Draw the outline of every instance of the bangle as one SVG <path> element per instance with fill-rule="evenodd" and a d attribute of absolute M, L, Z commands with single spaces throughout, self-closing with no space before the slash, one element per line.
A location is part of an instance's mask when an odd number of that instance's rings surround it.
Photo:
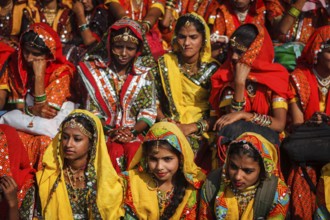
<path fill-rule="evenodd" d="M 27 115 L 32 116 L 33 116 L 35 115 L 31 113 L 28 108 L 29 108 L 29 106 L 25 106 L 24 111 Z"/>
<path fill-rule="evenodd" d="M 133 137 L 137 137 L 138 133 L 138 131 L 133 128 L 131 131 L 131 133 L 135 136 Z"/>
<path fill-rule="evenodd" d="M 253 116 L 251 120 L 252 123 L 265 127 L 269 127 L 272 123 L 271 117 L 267 115 L 262 115 L 257 113 L 253 113 Z"/>
<path fill-rule="evenodd" d="M 34 102 L 39 103 L 44 103 L 45 102 L 47 98 L 46 93 L 43 94 L 38 96 L 34 96 Z"/>
<path fill-rule="evenodd" d="M 288 10 L 288 14 L 297 19 L 299 16 L 301 12 L 300 10 L 293 6 Z"/>
<path fill-rule="evenodd" d="M 246 105 L 246 101 L 244 98 L 244 101 L 240 102 L 238 102 L 233 99 L 231 101 L 231 108 L 235 111 L 242 111 L 240 110 L 244 109 L 245 105 Z"/>
<path fill-rule="evenodd" d="M 82 32 L 86 30 L 87 29 L 89 29 L 89 25 L 86 23 L 81 25 L 78 27 L 78 28 L 80 32 Z"/>
<path fill-rule="evenodd" d="M 147 31 L 145 32 L 149 32 L 149 31 L 152 27 L 152 26 L 151 22 L 147 20 L 143 20 L 142 23 L 147 25 Z"/>

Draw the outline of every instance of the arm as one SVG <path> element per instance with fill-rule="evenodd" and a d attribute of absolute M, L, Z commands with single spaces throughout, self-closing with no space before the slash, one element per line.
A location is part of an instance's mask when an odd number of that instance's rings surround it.
<path fill-rule="evenodd" d="M 148 10 L 147 14 L 144 18 L 142 22 L 142 24 L 147 33 L 148 32 L 149 32 L 151 28 L 155 25 L 160 17 L 161 15 L 162 17 L 162 12 L 159 8 L 153 7 L 152 7 Z M 150 24 L 150 27 L 147 25 Z"/>
<path fill-rule="evenodd" d="M 92 44 L 98 40 L 94 37 L 92 32 L 87 23 L 87 20 L 85 15 L 84 8 L 83 4 L 79 1 L 77 1 L 73 3 L 72 11 L 73 11 L 76 17 L 77 24 L 79 28 L 80 34 L 83 40 L 84 44 L 84 45 L 88 46 Z"/>
<path fill-rule="evenodd" d="M 296 17 L 290 14 L 289 15 L 290 8 L 283 16 L 280 22 L 279 23 L 279 32 L 282 34 L 287 34 L 287 33 L 291 28 L 294 24 L 296 20 L 297 18 L 298 20 L 299 15 Z M 298 0 L 293 4 L 290 6 L 293 7 L 301 12 L 302 9 L 304 5 L 307 0 Z M 297 10 L 292 9 L 295 11 Z"/>
<path fill-rule="evenodd" d="M 125 10 L 121 5 L 119 2 L 111 1 L 111 2 L 107 4 L 109 9 L 109 14 L 113 16 L 114 16 L 115 20 L 117 20 L 121 19 L 121 18 L 126 16 Z"/>
<path fill-rule="evenodd" d="M 5 105 L 8 92 L 5 90 L 0 89 L 0 110 L 3 110 L 4 106 Z"/>
<path fill-rule="evenodd" d="M 292 122 L 294 126 L 298 126 L 304 123 L 304 116 L 302 111 L 299 107 L 297 103 L 298 102 L 294 102 L 289 104 L 289 111 L 292 118 L 293 122 Z"/>

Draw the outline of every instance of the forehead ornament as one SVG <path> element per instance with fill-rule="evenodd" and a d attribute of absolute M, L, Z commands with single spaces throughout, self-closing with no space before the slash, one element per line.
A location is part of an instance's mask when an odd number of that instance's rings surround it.
<path fill-rule="evenodd" d="M 86 136 L 91 139 L 92 138 L 92 134 L 86 129 L 85 128 L 81 123 L 74 121 L 76 120 L 72 118 L 72 119 L 68 121 L 63 125 L 63 129 L 67 128 L 67 127 L 71 128 L 75 128 L 79 129 L 81 133 L 82 133 Z"/>
<path fill-rule="evenodd" d="M 191 22 L 188 20 L 187 20 L 184 25 L 186 28 L 190 27 L 191 26 Z"/>
<path fill-rule="evenodd" d="M 122 34 L 118 35 L 113 38 L 113 42 L 123 41 L 125 42 L 129 41 L 135 44 L 139 44 L 138 40 L 135 36 L 131 35 L 128 28 L 125 28 L 125 32 Z"/>
<path fill-rule="evenodd" d="M 233 48 L 237 49 L 241 51 L 246 52 L 248 48 L 241 44 L 236 41 L 236 36 L 230 39 L 230 46 Z"/>

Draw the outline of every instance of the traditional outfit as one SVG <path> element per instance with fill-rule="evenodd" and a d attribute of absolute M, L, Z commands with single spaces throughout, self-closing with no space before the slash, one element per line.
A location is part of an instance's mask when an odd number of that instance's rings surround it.
<path fill-rule="evenodd" d="M 254 219 L 254 212 L 253 208 L 255 200 L 256 193 L 259 187 L 262 187 L 262 180 L 260 180 L 254 185 L 246 189 L 242 192 L 235 189 L 226 175 L 228 163 L 228 159 L 227 158 L 222 170 L 222 175 L 220 178 L 220 188 L 216 195 L 214 203 L 214 207 L 210 207 L 210 205 L 205 198 L 206 198 L 207 189 L 203 185 L 201 192 L 201 199 L 199 220 L 217 219 L 239 219 L 250 220 Z M 277 185 L 271 208 L 265 219 L 285 219 L 289 204 L 289 190 L 284 181 L 281 177 L 280 172 L 278 153 L 277 148 L 265 138 L 255 133 L 247 132 L 238 137 L 234 142 L 250 143 L 258 152 L 262 158 L 266 176 L 266 178 L 270 178 L 274 176 L 278 177 Z"/>
<path fill-rule="evenodd" d="M 266 115 L 271 115 L 273 110 L 277 108 L 284 108 L 286 111 L 288 107 L 287 101 L 292 95 L 289 88 L 289 75 L 286 69 L 279 64 L 273 63 L 274 52 L 271 40 L 266 30 L 263 26 L 257 25 L 259 33 L 254 41 L 241 58 L 239 62 L 243 63 L 251 67 L 250 73 L 247 78 L 246 88 L 244 95 L 246 102 L 245 107 L 242 109 L 247 112 L 253 112 Z M 231 62 L 231 58 L 230 56 L 220 68 L 211 78 L 212 86 L 210 101 L 215 111 L 218 111 L 219 116 L 229 113 L 228 106 L 229 108 L 233 98 L 234 88 L 234 70 Z"/>
<path fill-rule="evenodd" d="M 31 25 L 27 31 L 32 31 L 41 36 L 45 44 L 49 48 L 52 57 L 47 64 L 45 72 L 45 91 L 47 104 L 51 106 L 57 110 L 61 109 L 62 105 L 70 96 L 70 85 L 75 67 L 69 62 L 68 62 L 62 54 L 62 46 L 56 33 L 46 24 L 39 23 L 37 24 Z M 1 88 L 6 89 L 9 93 L 8 104 L 24 104 L 26 108 L 34 105 L 34 77 L 30 76 L 23 57 L 23 45 L 21 45 L 19 51 L 16 53 L 12 54 L 10 63 L 3 77 L 8 79 L 4 81 L 8 84 L 2 84 Z M 51 140 L 51 138 L 46 136 L 36 136 L 26 133 L 18 132 L 29 155 L 30 160 L 34 166 L 38 164 L 39 169 L 41 166 L 41 159 L 44 151 Z M 26 113 L 30 114 L 28 111 Z"/>
<path fill-rule="evenodd" d="M 138 121 L 142 120 L 150 126 L 154 123 L 156 118 L 155 91 L 153 79 L 148 72 L 149 69 L 143 65 L 142 59 L 138 58 L 140 52 L 137 53 L 136 58 L 128 71 L 127 78 L 123 79 L 114 71 L 109 68 L 111 62 L 115 62 L 111 58 L 111 41 L 110 37 L 112 31 L 124 28 L 129 28 L 138 38 L 141 45 L 142 41 L 142 34 L 140 26 L 137 22 L 127 19 L 121 19 L 111 26 L 109 30 L 107 44 L 108 60 L 104 61 L 99 58 L 89 61 L 81 62 L 78 69 L 79 73 L 82 78 L 88 93 L 86 108 L 105 120 L 106 128 L 113 129 L 117 129 L 120 127 L 126 127 L 133 128 Z M 110 157 L 117 172 L 124 171 L 132 159 L 141 142 L 143 137 L 140 135 L 128 143 L 120 143 L 108 141 L 108 146 Z"/>
<path fill-rule="evenodd" d="M 106 0 L 105 3 L 106 4 L 113 2 L 119 3 L 124 9 L 127 17 L 131 18 L 133 20 L 140 22 L 144 19 L 148 12 L 151 8 L 157 8 L 164 14 L 165 8 L 164 10 L 165 0 L 136 0 L 136 9 L 133 4 L 132 0 Z M 146 35 L 147 44 L 148 44 L 152 54 L 155 60 L 157 60 L 160 56 L 164 54 L 164 51 L 161 39 L 162 39 L 162 36 L 158 28 L 158 23 L 156 23 Z"/>
<path fill-rule="evenodd" d="M 178 45 L 174 44 L 173 47 L 173 52 L 163 55 L 158 61 L 158 67 L 151 70 L 155 78 L 156 83 L 156 87 L 160 108 L 163 112 L 166 118 L 185 124 L 195 123 L 204 119 L 208 119 L 210 116 L 210 106 L 208 101 L 210 86 L 210 79 L 213 74 L 218 68 L 218 63 L 211 56 L 210 34 L 209 29 L 202 17 L 194 13 L 189 14 L 189 15 L 204 25 L 206 42 L 200 52 L 200 67 L 197 73 L 191 76 L 182 69 L 179 58 L 180 56 Z M 187 136 L 193 150 L 196 152 L 201 148 L 198 158 L 203 158 L 207 154 L 212 154 L 209 150 L 209 144 L 213 141 L 209 134 L 205 132 L 203 134 L 197 135 L 194 134 Z M 200 165 L 201 160 L 198 159 L 197 164 L 205 169 L 210 170 L 209 164 Z M 203 161 L 207 163 L 211 160 Z"/>
<path fill-rule="evenodd" d="M 325 25 L 329 24 L 330 19 L 329 8 L 329 0 L 321 0 L 319 1 L 306 1 L 306 2 L 299 17 L 295 22 L 290 29 L 287 34 L 279 36 L 279 40 L 282 42 L 290 42 L 294 41 L 299 42 L 306 44 L 313 33 L 316 29 Z M 281 0 L 281 2 L 286 11 L 290 10 L 292 1 L 290 0 Z M 315 6 L 311 8 L 310 4 L 314 4 Z"/>
<path fill-rule="evenodd" d="M 207 20 L 209 25 L 213 25 L 212 26 L 211 34 L 225 35 L 229 38 L 235 30 L 242 24 L 251 23 L 256 24 L 265 25 L 266 18 L 270 21 L 283 14 L 283 9 L 280 4 L 277 0 L 268 1 L 260 0 L 254 0 L 256 1 L 251 1 L 250 6 L 246 13 L 242 13 L 235 11 L 232 5 L 232 1 L 224 1 L 212 8 L 208 8 L 213 12 L 207 12 L 208 17 Z"/>
<path fill-rule="evenodd" d="M 322 50 L 327 42 L 330 38 L 330 25 L 318 28 L 310 38 L 302 53 L 302 55 L 298 60 L 298 65 L 292 74 L 291 83 L 297 96 L 290 102 L 296 102 L 303 112 L 305 121 L 309 120 L 315 112 L 322 112 L 330 116 L 330 94 L 329 90 L 330 84 L 330 80 L 327 80 L 326 85 L 319 79 L 316 71 L 313 67 L 317 64 L 318 55 Z M 303 177 L 302 168 L 296 165 L 291 172 L 288 181 L 288 185 L 290 185 L 292 189 L 292 211 L 293 216 L 298 216 L 304 219 L 311 219 L 315 210 L 315 194 L 311 191 L 305 189 L 309 189 L 309 185 Z M 307 173 L 315 186 L 317 182 L 317 174 L 315 168 L 311 167 L 307 167 Z"/>
<path fill-rule="evenodd" d="M 19 138 L 15 129 L 7 125 L 2 124 L 0 127 L 0 176 L 11 176 L 15 181 L 17 185 L 17 190 L 18 206 L 20 214 L 20 219 L 32 219 L 32 216 L 34 208 L 34 197 L 35 193 L 34 180 L 34 176 L 35 172 L 31 166 L 28 157 L 27 153 L 23 146 L 22 142 L 18 141 Z M 0 219 L 7 219 L 7 215 L 8 207 L 7 202 L 4 197 L 0 204 Z"/>
<path fill-rule="evenodd" d="M 201 170 L 193 161 L 194 156 L 188 141 L 179 128 L 175 124 L 167 122 L 158 122 L 149 131 L 145 137 L 144 142 L 161 140 L 165 140 L 181 153 L 182 157 L 181 158 L 183 165 L 181 169 L 188 184 L 182 202 L 180 203 L 171 219 L 182 219 L 191 220 L 196 219 L 198 210 L 198 201 L 199 195 L 198 190 L 206 177 Z M 137 164 L 137 169 L 132 169 L 122 174 L 126 183 L 126 187 L 124 203 L 125 211 L 125 219 L 138 219 L 142 220 L 149 219 L 159 219 L 164 209 L 163 204 L 159 204 L 157 188 L 153 188 L 149 184 L 155 181 L 150 173 L 148 173 L 146 165 L 147 160 L 143 156 L 143 145 L 142 143 L 131 164 L 131 168 L 135 167 Z M 168 201 L 167 206 L 170 201 Z"/>
<path fill-rule="evenodd" d="M 73 198 L 72 191 L 72 187 L 64 181 L 64 173 L 63 169 L 64 163 L 64 157 L 61 143 L 63 127 L 49 146 L 46 152 L 43 160 L 44 166 L 42 170 L 38 171 L 36 175 L 38 184 L 42 210 L 42 215 L 44 219 L 119 219 L 123 214 L 121 207 L 123 195 L 122 187 L 119 177 L 113 167 L 108 155 L 102 125 L 99 119 L 88 111 L 82 110 L 75 110 L 68 116 L 73 118 L 77 116 L 83 117 L 88 120 L 93 126 L 95 132 L 92 136 L 93 142 L 90 147 L 88 163 L 86 167 L 85 177 L 86 187 L 80 191 L 78 200 Z"/>

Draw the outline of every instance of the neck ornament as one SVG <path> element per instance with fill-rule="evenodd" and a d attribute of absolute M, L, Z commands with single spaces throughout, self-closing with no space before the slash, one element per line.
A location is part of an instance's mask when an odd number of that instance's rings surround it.
<path fill-rule="evenodd" d="M 328 93 L 330 85 L 330 75 L 325 78 L 323 78 L 319 75 L 315 69 L 313 69 L 313 72 L 316 77 L 317 81 L 318 81 L 318 85 L 321 92 L 325 97 Z"/>

